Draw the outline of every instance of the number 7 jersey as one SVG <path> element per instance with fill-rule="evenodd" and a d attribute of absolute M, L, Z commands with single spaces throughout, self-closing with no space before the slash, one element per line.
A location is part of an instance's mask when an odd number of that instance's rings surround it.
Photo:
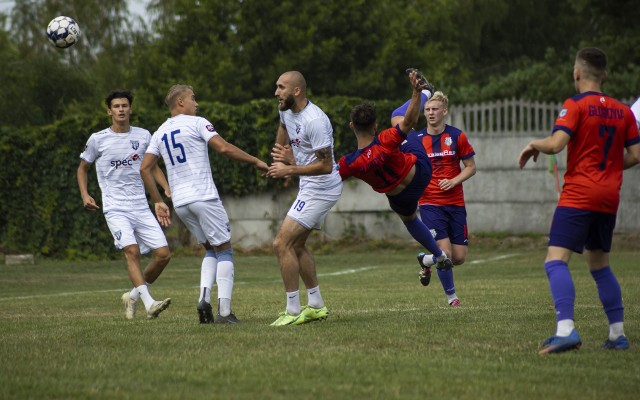
<path fill-rule="evenodd" d="M 585 210 L 616 214 L 619 203 L 625 148 L 634 144 L 640 142 L 636 121 L 629 107 L 613 98 L 598 92 L 585 92 L 568 99 L 564 103 L 552 131 L 560 130 L 571 136 L 567 146 L 567 168 L 564 178 L 564 184 L 558 206 L 570 207 Z"/>
<path fill-rule="evenodd" d="M 177 207 L 199 201 L 218 199 L 219 195 L 213 179 L 208 153 L 208 141 L 218 134 L 213 125 L 207 119 L 200 117 L 181 114 L 170 118 L 158 128 L 152 137 L 146 152 L 163 158 L 167 173 L 173 204 Z"/>

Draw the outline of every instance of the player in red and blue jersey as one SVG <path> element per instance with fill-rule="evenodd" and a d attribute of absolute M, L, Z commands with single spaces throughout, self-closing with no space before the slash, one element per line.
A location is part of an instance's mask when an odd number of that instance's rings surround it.
<path fill-rule="evenodd" d="M 418 201 L 431 179 L 431 165 L 421 144 L 415 140 L 407 140 L 407 134 L 416 123 L 419 115 L 421 92 L 426 82 L 418 71 L 412 70 L 408 75 L 414 91 L 404 119 L 395 127 L 384 130 L 376 135 L 377 128 L 375 107 L 370 102 L 357 105 L 351 112 L 350 126 L 356 135 L 359 149 L 340 158 L 339 163 L 339 172 L 343 180 L 353 176 L 368 183 L 375 191 L 386 195 L 392 209 L 399 215 L 412 237 L 436 257 L 439 266 L 450 269 L 452 265 L 450 260 L 437 245 L 429 230 L 417 216 Z"/>
<path fill-rule="evenodd" d="M 464 132 L 445 123 L 445 119 L 448 114 L 448 98 L 442 91 L 437 91 L 424 103 L 424 114 L 427 120 L 427 126 L 418 132 L 412 131 L 408 137 L 417 137 L 427 153 L 433 168 L 432 179 L 420 199 L 419 204 L 421 218 L 429 227 L 439 247 L 451 258 L 453 265 L 460 265 L 464 263 L 468 249 L 468 236 L 466 212 L 462 183 L 474 175 L 476 171 L 475 152 Z M 458 307 L 461 303 L 456 293 L 452 269 L 437 269 L 437 273 L 449 304 L 453 307 Z M 421 282 L 425 287 L 429 284 L 431 276 L 431 266 L 435 264 L 433 256 L 421 253 L 417 256 L 421 267 L 419 277 Z M 402 119 L 401 107 L 392 113 L 392 124 L 399 123 Z"/>
<path fill-rule="evenodd" d="M 602 346 L 607 349 L 625 350 L 630 346 L 623 329 L 623 304 L 620 286 L 610 266 L 609 257 L 619 201 L 623 170 L 640 163 L 640 138 L 635 119 L 629 107 L 601 92 L 601 86 L 607 75 L 606 71 L 607 59 L 603 51 L 596 48 L 584 48 L 577 53 L 573 73 L 577 95 L 565 101 L 554 126 L 552 136 L 531 141 L 522 151 L 519 158 L 519 165 L 522 169 L 531 157 L 536 161 L 540 153 L 555 154 L 567 147 L 567 165 L 562 192 L 551 225 L 545 267 L 557 316 L 556 334 L 542 343 L 539 354 L 555 353 L 579 348 L 582 343 L 574 324 L 575 288 L 568 267 L 572 252 L 581 253 L 586 248 L 586 260 L 597 287 L 599 297 L 609 322 L 609 336 Z"/>

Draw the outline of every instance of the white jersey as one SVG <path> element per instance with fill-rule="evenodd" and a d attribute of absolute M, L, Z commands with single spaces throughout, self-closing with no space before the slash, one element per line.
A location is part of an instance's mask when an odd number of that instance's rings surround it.
<path fill-rule="evenodd" d="M 198 201 L 210 200 L 219 198 L 218 190 L 214 183 L 208 154 L 208 141 L 218 134 L 212 124 L 205 118 L 180 114 L 170 118 L 157 129 L 146 152 L 163 158 L 167 172 L 171 195 L 174 207 L 178 207 Z"/>
<path fill-rule="evenodd" d="M 116 133 L 110 128 L 92 134 L 88 140 L 84 150 L 79 157 L 89 163 L 95 163 L 96 167 L 98 182 L 102 192 L 102 208 L 104 213 L 115 210 L 126 211 L 148 209 L 149 205 L 145 193 L 144 184 L 140 175 L 140 168 L 144 154 L 151 138 L 150 132 L 145 129 L 131 126 L 129 133 Z"/>
<path fill-rule="evenodd" d="M 294 157 L 297 165 L 307 165 L 317 161 L 316 151 L 327 147 L 331 147 L 333 168 L 332 172 L 324 175 L 310 176 L 300 176 L 300 189 L 321 195 L 330 192 L 340 194 L 342 187 L 342 182 L 333 153 L 333 130 L 330 120 L 322 110 L 309 100 L 307 105 L 298 113 L 294 113 L 290 110 L 280 111 L 280 120 L 286 127 Z"/>
<path fill-rule="evenodd" d="M 631 107 L 631 109 L 634 115 L 638 126 L 640 127 L 640 98 L 638 98 L 633 104 Z"/>

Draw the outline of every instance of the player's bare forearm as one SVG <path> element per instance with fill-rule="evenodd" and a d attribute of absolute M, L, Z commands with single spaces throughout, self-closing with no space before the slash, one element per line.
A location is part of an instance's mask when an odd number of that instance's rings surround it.
<path fill-rule="evenodd" d="M 157 164 L 157 157 L 151 154 L 146 154 L 143 160 L 142 164 L 140 168 L 140 174 L 142 179 L 144 183 L 145 188 L 149 194 L 153 203 L 164 202 L 157 187 L 157 183 L 155 179 L 153 174 L 153 170 Z"/>
<path fill-rule="evenodd" d="M 166 196 L 169 197 L 171 196 L 171 192 L 169 186 L 169 185 L 163 172 L 159 165 L 156 163 L 155 167 L 153 169 L 153 176 L 156 182 L 162 187 L 164 191 Z"/>
<path fill-rule="evenodd" d="M 623 168 L 628 169 L 636 165 L 640 164 L 640 143 L 628 147 L 623 160 Z"/>
<path fill-rule="evenodd" d="M 416 124 L 419 118 L 421 101 L 421 93 L 423 86 L 417 81 L 416 76 L 417 76 L 415 71 L 409 74 L 409 77 L 412 88 L 413 88 L 411 100 L 404 117 L 399 123 L 400 130 L 405 133 L 409 132 Z"/>
<path fill-rule="evenodd" d="M 277 132 L 276 139 L 275 143 L 280 145 L 283 146 L 289 145 L 289 138 L 288 134 L 286 130 L 286 126 L 282 124 L 280 124 Z"/>
<path fill-rule="evenodd" d="M 78 168 L 77 173 L 77 180 L 83 204 L 83 208 L 90 211 L 95 211 L 100 208 L 95 201 L 95 200 L 88 192 L 88 171 L 90 167 L 90 164 L 83 160 L 82 160 Z"/>
<path fill-rule="evenodd" d="M 328 174 L 333 171 L 333 161 L 331 148 L 325 148 L 319 150 L 315 153 L 318 160 L 307 165 L 287 165 L 281 162 L 274 162 L 269 168 L 267 176 L 274 178 L 282 178 L 290 176 L 312 176 Z"/>
<path fill-rule="evenodd" d="M 218 135 L 216 135 L 209 140 L 208 145 L 217 152 L 226 157 L 231 159 L 249 164 L 253 166 L 257 169 L 266 172 L 268 168 L 267 164 L 261 160 L 247 153 L 243 150 L 228 142 Z"/>

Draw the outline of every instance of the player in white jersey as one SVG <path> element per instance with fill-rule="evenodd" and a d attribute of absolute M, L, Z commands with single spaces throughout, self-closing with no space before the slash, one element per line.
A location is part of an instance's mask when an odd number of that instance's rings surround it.
<path fill-rule="evenodd" d="M 156 280 L 170 260 L 171 256 L 164 233 L 151 212 L 145 194 L 145 188 L 140 176 L 140 166 L 145 152 L 151 138 L 149 131 L 130 125 L 133 97 L 129 91 L 115 90 L 106 97 L 107 112 L 112 120 L 112 126 L 97 133 L 92 134 L 80 156 L 81 160 L 77 172 L 77 180 L 85 210 L 94 211 L 101 209 L 87 191 L 87 177 L 90 166 L 95 162 L 98 181 L 102 194 L 102 209 L 109 228 L 114 238 L 116 247 L 123 250 L 126 259 L 130 279 L 135 287 L 122 295 L 126 319 L 135 318 L 137 300 L 141 297 L 147 311 L 148 318 L 153 319 L 169 306 L 171 299 L 156 302 L 149 292 L 148 285 Z M 161 170 L 157 168 L 152 173 L 168 194 L 168 184 Z M 143 273 L 140 266 L 141 255 L 153 250 L 153 256 Z"/>
<path fill-rule="evenodd" d="M 277 81 L 275 95 L 279 100 L 280 120 L 275 146 L 272 152 L 274 162 L 269 169 L 268 176 L 275 178 L 283 178 L 291 176 L 299 176 L 299 192 L 285 218 L 273 243 L 273 247 L 280 264 L 280 270 L 287 297 L 286 308 L 271 325 L 275 326 L 296 325 L 327 318 L 329 312 L 320 293 L 314 260 L 305 243 L 313 229 L 320 229 L 320 225 L 329 211 L 338 200 L 342 191 L 342 183 L 333 154 L 333 130 L 330 120 L 322 110 L 306 98 L 306 81 L 299 71 L 289 71 L 281 75 Z M 299 276 L 307 287 L 308 305 L 301 307 L 299 293 Z"/>
<path fill-rule="evenodd" d="M 166 168 L 174 207 L 178 216 L 206 250 L 201 268 L 200 297 L 197 307 L 200 323 L 238 323 L 239 321 L 231 311 L 231 301 L 234 279 L 234 269 L 229 220 L 214 182 L 208 156 L 208 146 L 228 158 L 247 163 L 262 171 L 267 171 L 267 164 L 224 140 L 207 119 L 196 116 L 197 104 L 192 86 L 179 84 L 171 87 L 166 97 L 165 101 L 172 115 L 153 135 L 141 168 L 141 175 L 155 205 L 156 215 L 160 221 L 169 222 L 169 209 L 160 196 L 152 172 L 156 166 L 158 157 L 162 157 Z M 214 321 L 211 304 L 211 289 L 216 282 L 218 289 L 218 314 Z"/>

